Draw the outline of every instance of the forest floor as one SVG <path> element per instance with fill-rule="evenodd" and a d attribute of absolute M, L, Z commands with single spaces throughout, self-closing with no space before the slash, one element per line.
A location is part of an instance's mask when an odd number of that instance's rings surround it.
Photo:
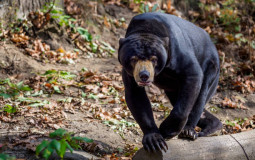
<path fill-rule="evenodd" d="M 6 153 L 13 155 L 21 159 L 34 159 L 34 152 L 37 145 L 44 139 L 48 137 L 48 134 L 56 129 L 62 128 L 74 133 L 76 136 L 87 137 L 93 139 L 94 143 L 86 143 L 82 144 L 82 149 L 99 157 L 109 158 L 113 159 L 116 157 L 130 157 L 138 148 L 142 147 L 141 142 L 143 134 L 134 120 L 125 103 L 124 96 L 124 89 L 121 76 L 121 70 L 122 68 L 117 59 L 118 41 L 120 37 L 124 37 L 127 24 L 136 13 L 126 7 L 111 4 L 97 5 L 98 8 L 94 8 L 96 4 L 90 3 L 92 7 L 84 16 L 79 18 L 83 20 L 85 26 L 94 37 L 98 37 L 98 46 L 106 46 L 99 52 L 95 53 L 91 53 L 89 49 L 78 47 L 79 43 L 66 41 L 53 38 L 59 36 L 46 27 L 37 32 L 37 38 L 29 38 L 25 47 L 21 44 L 12 38 L 8 38 L 4 41 L 0 42 L 0 59 L 1 69 L 0 73 L 1 85 L 5 87 L 6 93 L 11 94 L 14 92 L 9 84 L 17 84 L 22 81 L 21 86 L 30 88 L 30 90 L 24 90 L 20 89 L 16 95 L 0 99 L 1 108 L 0 113 L 0 149 Z M 218 135 L 235 133 L 252 129 L 255 126 L 249 121 L 254 121 L 255 109 L 255 94 L 242 93 L 235 90 L 220 86 L 218 91 L 207 106 L 207 109 L 215 115 L 224 123 L 224 127 Z M 146 89 L 151 100 L 155 119 L 158 125 L 170 112 L 172 107 L 162 91 L 153 86 Z M 63 61 L 67 64 L 60 63 L 59 57 L 43 57 L 40 52 L 43 50 L 47 53 L 47 44 L 58 53 L 67 54 L 70 50 L 69 60 Z M 52 38 L 48 40 L 45 35 L 41 36 L 41 32 L 49 34 Z M 109 43 L 112 47 L 106 45 L 100 41 Z M 74 48 L 80 49 L 79 54 L 77 52 Z M 60 26 L 54 26 L 57 31 Z M 69 39 L 63 34 L 64 39 Z M 121 27 L 118 23 L 122 22 Z M 9 82 L 5 79 L 10 78 Z M 114 48 L 115 52 L 111 52 Z"/>

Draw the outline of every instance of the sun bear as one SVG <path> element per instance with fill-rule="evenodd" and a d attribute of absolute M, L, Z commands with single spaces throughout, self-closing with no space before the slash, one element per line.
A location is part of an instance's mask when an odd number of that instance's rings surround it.
<path fill-rule="evenodd" d="M 162 150 L 166 151 L 168 149 L 164 139 L 169 139 L 177 135 L 181 138 L 187 138 L 195 140 L 199 136 L 206 136 L 218 130 L 222 127 L 222 122 L 203 108 L 216 91 L 220 70 L 220 65 L 217 51 L 208 34 L 202 29 L 187 21 L 172 15 L 154 12 L 156 13 L 146 13 L 135 16 L 131 21 L 127 29 L 125 37 L 119 40 L 119 46 L 118 57 L 119 61 L 123 67 L 122 74 L 125 90 L 125 97 L 127 105 L 144 134 L 142 142 L 145 150 L 150 151 Z M 162 123 L 158 129 L 154 120 L 150 102 L 146 94 L 144 86 L 148 86 L 152 83 L 164 90 L 172 105 L 173 109 L 168 117 Z M 201 127 L 201 132 L 196 133 L 195 128 L 197 126 Z"/>

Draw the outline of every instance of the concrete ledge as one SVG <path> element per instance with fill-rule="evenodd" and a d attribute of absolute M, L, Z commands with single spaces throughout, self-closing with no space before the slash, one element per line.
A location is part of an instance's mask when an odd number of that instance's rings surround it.
<path fill-rule="evenodd" d="M 146 152 L 143 148 L 141 149 L 134 155 L 133 160 L 212 160 L 210 159 L 217 160 L 247 160 L 245 159 L 251 160 L 255 159 L 255 130 L 249 131 L 231 135 L 227 135 L 210 137 L 201 137 L 194 141 L 183 140 L 181 139 L 171 140 L 167 141 L 168 146 L 169 148 L 167 152 L 165 153 L 158 152 L 154 153 L 150 153 Z"/>

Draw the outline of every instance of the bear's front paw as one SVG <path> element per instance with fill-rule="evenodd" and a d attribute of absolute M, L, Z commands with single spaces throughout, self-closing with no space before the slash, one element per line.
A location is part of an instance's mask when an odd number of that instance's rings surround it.
<path fill-rule="evenodd" d="M 193 140 L 197 139 L 198 135 L 194 129 L 190 129 L 186 128 L 187 129 L 184 128 L 178 136 L 178 138 L 185 138 Z"/>
<path fill-rule="evenodd" d="M 168 149 L 168 147 L 165 141 L 161 135 L 162 134 L 156 133 L 148 133 L 150 134 L 145 134 L 142 141 L 143 145 L 145 150 L 149 152 L 156 152 L 156 150 L 160 150 L 160 151 L 164 150 L 166 152 Z"/>

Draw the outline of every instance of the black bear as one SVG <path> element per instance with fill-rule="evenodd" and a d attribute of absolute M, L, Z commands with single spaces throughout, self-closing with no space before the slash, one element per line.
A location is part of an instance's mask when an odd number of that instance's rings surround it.
<path fill-rule="evenodd" d="M 172 15 L 156 13 L 146 13 L 135 16 L 131 21 L 128 27 L 125 37 L 120 39 L 120 43 L 118 57 L 119 61 L 123 67 L 122 74 L 125 90 L 125 96 L 126 102 L 133 116 L 144 133 L 142 144 L 147 151 L 166 150 L 167 146 L 164 139 L 169 139 L 177 135 L 182 138 L 196 139 L 199 136 L 206 136 L 218 130 L 222 127 L 222 123 L 214 116 L 203 108 L 216 91 L 219 77 L 220 69 L 219 59 L 217 51 L 208 34 L 202 29 L 187 21 Z M 146 94 L 144 87 L 152 83 L 164 90 L 172 105 L 173 109 L 168 117 L 162 123 L 158 129 L 154 120 L 150 102 Z M 193 129 L 198 125 L 202 130 L 198 133 Z"/>

